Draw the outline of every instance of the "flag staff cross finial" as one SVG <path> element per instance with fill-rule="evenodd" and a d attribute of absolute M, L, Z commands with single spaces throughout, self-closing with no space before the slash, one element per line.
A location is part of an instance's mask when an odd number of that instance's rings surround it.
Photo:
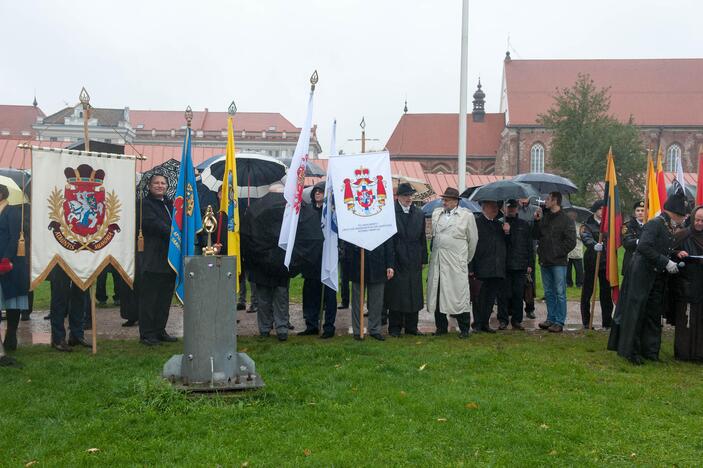
<path fill-rule="evenodd" d="M 234 101 L 231 101 L 231 102 L 228 108 L 228 113 L 231 117 L 235 115 L 237 111 L 237 108 Z"/>
<path fill-rule="evenodd" d="M 187 123 L 187 127 L 190 128 L 192 123 L 193 116 L 193 112 L 190 106 L 188 105 L 185 111 L 184 115 Z"/>

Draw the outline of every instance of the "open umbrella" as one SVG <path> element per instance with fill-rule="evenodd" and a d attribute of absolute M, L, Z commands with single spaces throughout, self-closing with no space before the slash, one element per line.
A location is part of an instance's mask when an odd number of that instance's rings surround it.
<path fill-rule="evenodd" d="M 25 193 L 21 190 L 19 186 L 14 180 L 9 177 L 5 176 L 0 176 L 0 184 L 4 185 L 8 188 L 9 194 L 8 201 L 9 205 L 19 205 L 23 203 L 30 203 Z"/>
<path fill-rule="evenodd" d="M 571 206 L 563 208 L 564 212 L 568 214 L 568 213 L 572 212 L 576 213 L 576 220 L 581 223 L 583 223 L 593 214 L 589 209 L 582 207 L 573 205 Z"/>
<path fill-rule="evenodd" d="M 426 199 L 435 194 L 435 193 L 430 184 L 425 181 L 420 179 L 412 178 L 401 175 L 392 175 L 393 191 L 397 192 L 398 185 L 401 183 L 409 183 L 416 191 L 412 199 L 414 201 L 421 201 Z"/>
<path fill-rule="evenodd" d="M 269 185 L 280 180 L 287 173 L 287 167 L 279 160 L 270 156 L 253 153 L 236 153 L 238 191 L 240 198 L 260 198 L 268 192 Z M 209 159 L 209 166 L 203 167 L 200 177 L 203 184 L 212 191 L 217 191 L 221 188 L 225 165 L 225 156 L 221 155 L 217 157 Z"/>
<path fill-rule="evenodd" d="M 168 184 L 166 195 L 168 198 L 173 199 L 177 189 L 177 185 L 180 167 L 180 162 L 172 158 L 159 165 L 153 167 L 142 174 L 137 187 L 137 194 L 142 198 L 149 194 L 148 183 L 152 176 L 157 174 L 165 177 Z"/>
<path fill-rule="evenodd" d="M 326 171 L 317 164 L 312 161 L 308 160 L 307 162 L 305 176 L 308 177 L 322 177 L 326 175 Z M 280 158 L 280 161 L 288 167 L 290 167 L 291 161 L 292 163 L 292 158 Z"/>
<path fill-rule="evenodd" d="M 425 217 L 426 218 L 430 218 L 435 209 L 442 207 L 442 199 L 438 198 L 425 204 L 421 208 Z M 475 213 L 481 212 L 481 207 L 477 202 L 471 201 L 466 198 L 459 198 L 459 206 L 466 208 Z"/>
<path fill-rule="evenodd" d="M 30 182 L 31 178 L 31 171 L 11 168 L 0 168 L 0 176 L 8 177 L 14 181 L 18 187 L 22 188 L 29 198 L 31 195 L 31 186 Z"/>
<path fill-rule="evenodd" d="M 470 200 L 477 201 L 498 201 L 512 199 L 528 198 L 540 195 L 532 186 L 511 180 L 500 180 L 485 185 L 477 189 L 470 198 Z"/>
<path fill-rule="evenodd" d="M 560 192 L 568 194 L 577 192 L 578 188 L 574 183 L 567 178 L 555 174 L 547 173 L 527 173 L 515 176 L 510 180 L 517 182 L 528 184 L 540 193 Z"/>

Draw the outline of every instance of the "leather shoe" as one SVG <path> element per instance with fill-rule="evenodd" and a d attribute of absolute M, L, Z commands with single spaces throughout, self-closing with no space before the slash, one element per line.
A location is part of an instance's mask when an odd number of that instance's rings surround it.
<path fill-rule="evenodd" d="M 480 327 L 480 331 L 488 333 L 496 333 L 496 330 L 487 325 L 483 325 L 485 326 Z"/>
<path fill-rule="evenodd" d="M 465 332 L 460 332 L 459 337 L 461 339 L 468 339 L 470 335 L 468 331 L 463 331 Z"/>
<path fill-rule="evenodd" d="M 370 334 L 371 337 L 379 341 L 385 341 L 385 337 L 382 335 L 378 333 L 377 333 Z"/>
<path fill-rule="evenodd" d="M 335 335 L 335 333 L 330 331 L 324 331 L 322 335 L 319 337 L 322 339 L 326 339 L 333 338 Z"/>
<path fill-rule="evenodd" d="M 177 342 L 178 340 L 177 338 L 172 336 L 165 332 L 163 332 L 158 336 L 159 341 L 166 342 Z"/>
<path fill-rule="evenodd" d="M 524 331 L 525 329 L 525 327 L 520 323 L 516 323 L 512 324 L 512 330 L 517 330 Z"/>
<path fill-rule="evenodd" d="M 71 352 L 72 350 L 67 344 L 65 341 L 62 341 L 58 343 L 52 342 L 51 347 L 59 351 L 64 352 Z"/>
<path fill-rule="evenodd" d="M 141 344 L 152 347 L 160 345 L 160 343 L 158 340 L 151 338 L 142 338 L 139 340 Z"/>
<path fill-rule="evenodd" d="M 31 312 L 28 310 L 22 310 L 21 313 L 21 321 L 27 321 L 31 320 L 30 315 Z"/>
<path fill-rule="evenodd" d="M 562 326 L 558 324 L 552 324 L 548 329 L 549 332 L 556 333 L 561 333 L 563 330 L 563 326 Z"/>
<path fill-rule="evenodd" d="M 406 331 L 405 333 L 406 335 L 417 336 L 424 336 L 424 333 L 421 332 L 417 330 L 413 331 L 409 331 L 411 332 Z"/>
<path fill-rule="evenodd" d="M 288 334 L 286 333 L 278 333 L 277 336 L 278 341 L 284 342 L 282 341 L 287 341 L 288 337 Z"/>
<path fill-rule="evenodd" d="M 390 336 L 394 338 L 400 338 L 401 334 L 398 332 L 393 332 L 389 333 L 389 335 Z"/>
<path fill-rule="evenodd" d="M 498 329 L 501 330 L 506 330 L 508 326 L 509 325 L 505 322 L 500 322 Z"/>
<path fill-rule="evenodd" d="M 546 330 L 550 328 L 553 324 L 551 321 L 547 320 L 543 321 L 545 322 L 540 322 L 538 325 L 539 328 L 542 329 Z"/>
<path fill-rule="evenodd" d="M 319 334 L 319 330 L 317 329 L 307 329 L 303 331 L 298 333 L 297 335 L 300 336 L 304 336 L 317 335 Z"/>
<path fill-rule="evenodd" d="M 236 310 L 244 310 L 246 309 L 246 305 L 243 303 L 237 303 L 236 308 Z"/>
<path fill-rule="evenodd" d="M 437 330 L 431 334 L 433 335 L 431 336 L 440 336 L 447 335 L 448 332 L 444 330 Z"/>
<path fill-rule="evenodd" d="M 526 311 L 525 313 L 527 318 L 531 319 L 535 319 L 536 317 L 534 311 Z"/>
<path fill-rule="evenodd" d="M 72 336 L 70 336 L 68 341 L 68 345 L 71 346 L 75 346 L 79 345 L 85 347 L 91 348 L 92 346 L 84 337 L 80 338 L 76 338 Z"/>
<path fill-rule="evenodd" d="M 644 360 L 639 356 L 637 355 L 635 355 L 628 358 L 628 360 L 634 365 L 642 365 L 644 364 Z"/>
<path fill-rule="evenodd" d="M 121 324 L 122 327 L 131 327 L 136 325 L 138 321 L 134 320 L 128 320 Z"/>

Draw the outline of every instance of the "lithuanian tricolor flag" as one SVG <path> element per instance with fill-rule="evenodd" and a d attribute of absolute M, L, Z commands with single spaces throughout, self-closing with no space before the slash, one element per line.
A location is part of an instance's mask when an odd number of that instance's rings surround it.
<path fill-rule="evenodd" d="M 617 253 L 618 249 L 621 245 L 621 237 L 622 217 L 619 205 L 619 198 L 614 160 L 612 153 L 612 148 L 610 148 L 607 159 L 604 197 L 605 195 L 605 205 L 601 225 L 601 230 L 603 237 L 607 238 L 607 247 L 605 251 L 606 259 L 606 276 L 612 289 L 611 293 L 613 301 L 617 303 L 619 292 L 619 273 Z"/>

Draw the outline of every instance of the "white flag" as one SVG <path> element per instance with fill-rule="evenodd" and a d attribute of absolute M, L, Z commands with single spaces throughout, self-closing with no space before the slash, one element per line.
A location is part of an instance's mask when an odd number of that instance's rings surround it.
<path fill-rule="evenodd" d="M 336 291 L 338 290 L 338 234 L 333 187 L 333 183 L 331 175 L 331 164 L 328 162 L 321 222 L 324 239 L 322 258 L 321 277 L 321 283 Z M 330 160 L 336 156 L 336 119 L 333 123 L 332 137 L 330 147 Z"/>
<path fill-rule="evenodd" d="M 675 160 L 675 166 L 676 174 L 675 179 L 673 182 L 674 188 L 673 193 L 678 193 L 679 191 L 684 195 L 686 195 L 684 174 L 681 160 L 681 156 L 677 156 Z"/>
<path fill-rule="evenodd" d="M 135 160 L 117 155 L 113 157 L 96 157 L 94 153 L 54 149 L 32 148 L 31 270 L 31 288 L 37 287 L 56 264 L 60 265 L 76 285 L 86 290 L 105 266 L 111 263 L 130 287 L 134 277 L 135 237 Z"/>
<path fill-rule="evenodd" d="M 372 250 L 380 245 L 397 232 L 395 212 L 393 201 L 390 162 L 388 151 L 330 158 L 328 168 L 332 172 L 331 176 L 337 207 L 338 234 L 340 239 L 368 250 Z"/>
<path fill-rule="evenodd" d="M 303 202 L 302 196 L 310 142 L 310 131 L 311 127 L 313 98 L 314 90 L 310 90 L 306 120 L 299 137 L 296 147 L 287 175 L 284 196 L 287 202 L 279 238 L 278 245 L 286 251 L 284 262 L 285 266 L 289 267 L 294 247 L 300 210 Z"/>

